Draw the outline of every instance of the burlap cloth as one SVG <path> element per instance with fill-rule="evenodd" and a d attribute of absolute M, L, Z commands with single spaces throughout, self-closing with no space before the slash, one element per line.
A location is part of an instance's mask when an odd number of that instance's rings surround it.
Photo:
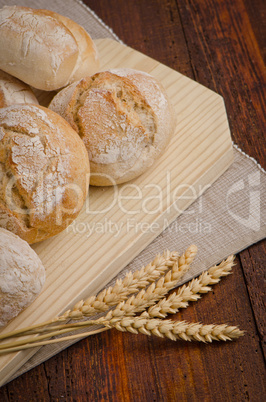
<path fill-rule="evenodd" d="M 133 271 L 152 260 L 156 254 L 166 249 L 182 251 L 188 246 L 193 243 L 197 245 L 199 250 L 196 262 L 191 270 L 184 278 L 182 283 L 198 275 L 210 266 L 219 262 L 230 254 L 234 254 L 265 237 L 266 233 L 266 227 L 265 223 L 266 211 L 265 195 L 266 185 L 265 171 L 251 158 L 234 146 L 234 163 L 204 194 L 201 198 L 196 201 L 125 268 L 121 272 L 118 276 L 123 277 L 128 270 Z M 84 27 L 94 39 L 108 37 L 119 41 L 118 37 L 86 6 L 80 0 L 0 0 L 0 6 L 17 4 L 37 8 L 46 8 L 70 17 Z M 44 346 L 21 367 L 17 371 L 9 380 L 13 379 L 51 357 L 77 341 L 73 340 L 56 344 Z M 109 286 L 115 282 L 116 278 L 107 285 Z"/>

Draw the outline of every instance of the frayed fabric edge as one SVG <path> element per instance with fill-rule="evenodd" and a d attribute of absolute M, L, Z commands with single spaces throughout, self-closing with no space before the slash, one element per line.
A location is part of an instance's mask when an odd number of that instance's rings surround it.
<path fill-rule="evenodd" d="M 238 145 L 233 142 L 233 147 L 244 156 L 252 161 L 260 170 L 261 171 L 265 174 L 266 172 L 262 166 L 258 163 L 256 159 L 250 156 L 243 151 Z"/>
<path fill-rule="evenodd" d="M 105 28 L 113 35 L 114 39 L 115 39 L 120 43 L 124 45 L 125 43 L 113 32 L 112 28 L 111 28 L 103 22 L 101 18 L 92 10 L 81 0 L 74 0 L 78 3 L 84 8 L 91 14 L 92 14 L 95 19 Z"/>

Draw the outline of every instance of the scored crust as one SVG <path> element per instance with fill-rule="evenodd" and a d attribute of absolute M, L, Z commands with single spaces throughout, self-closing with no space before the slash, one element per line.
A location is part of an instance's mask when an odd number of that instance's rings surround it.
<path fill-rule="evenodd" d="M 165 91 L 160 83 L 153 77 L 146 73 L 130 69 L 114 69 L 87 77 L 73 84 L 59 92 L 50 103 L 49 107 L 66 119 L 78 133 L 86 146 L 89 155 L 91 170 L 90 184 L 95 185 L 107 185 L 123 183 L 137 177 L 153 164 L 156 159 L 161 155 L 169 142 L 174 130 L 174 119 L 171 105 Z"/>
<path fill-rule="evenodd" d="M 66 85 L 75 67 L 78 57 L 79 52 L 78 45 L 74 37 L 67 27 L 61 22 L 39 10 L 24 7 L 14 6 L 6 6 L 0 10 L 0 46 L 3 56 L 0 60 L 0 68 L 5 71 L 38 89 L 47 90 L 52 90 L 60 88 Z"/>
<path fill-rule="evenodd" d="M 59 233 L 73 221 L 80 211 L 86 198 L 88 189 L 89 161 L 85 146 L 76 133 L 65 120 L 50 110 L 36 105 L 15 105 L 0 109 L 0 226 L 13 232 L 30 243 L 34 243 Z"/>
<path fill-rule="evenodd" d="M 69 84 L 76 81 L 83 77 L 93 74 L 99 70 L 99 58 L 98 51 L 93 41 L 90 36 L 84 28 L 71 19 L 57 13 L 47 10 L 40 10 L 45 14 L 54 18 L 63 23 L 65 27 L 69 30 L 74 37 L 78 45 L 79 51 L 78 58 L 74 69 L 68 81 Z"/>
<path fill-rule="evenodd" d="M 0 69 L 16 77 L 35 88 L 42 90 L 50 91 L 59 89 L 84 76 L 95 73 L 99 67 L 99 62 L 97 50 L 89 34 L 78 24 L 70 19 L 52 11 L 18 6 L 5 6 L 0 11 L 0 47 L 2 55 L 0 59 Z"/>

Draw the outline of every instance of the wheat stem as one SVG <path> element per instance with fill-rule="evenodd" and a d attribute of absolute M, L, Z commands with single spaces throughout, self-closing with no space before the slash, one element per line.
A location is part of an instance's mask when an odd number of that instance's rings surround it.
<path fill-rule="evenodd" d="M 230 256 L 219 264 L 212 267 L 207 271 L 202 273 L 198 278 L 192 280 L 186 285 L 184 285 L 166 298 L 162 299 L 156 304 L 152 306 L 141 314 L 140 317 L 151 318 L 159 317 L 164 318 L 168 313 L 175 314 L 181 308 L 187 307 L 189 301 L 193 301 L 197 300 L 201 297 L 201 293 L 207 293 L 212 289 L 210 286 L 218 283 L 222 277 L 229 275 L 234 264 L 234 256 Z M 44 328 L 27 332 L 26 334 L 29 335 L 68 328 L 73 329 L 71 328 L 78 325 L 82 326 L 87 325 L 86 322 L 57 325 L 53 327 Z"/>
<path fill-rule="evenodd" d="M 51 320 L 38 324 L 27 327 L 25 327 L 21 329 L 13 331 L 0 335 L 0 340 L 17 336 L 25 336 L 23 335 L 31 331 L 36 331 L 34 332 L 38 333 L 39 328 L 45 327 L 49 325 L 53 324 L 59 321 L 59 319 L 58 317 Z"/>
<path fill-rule="evenodd" d="M 33 344 L 27 344 L 20 346 L 15 347 L 11 347 L 5 350 L 0 350 L 0 355 L 7 354 L 5 353 L 10 353 L 19 351 L 36 347 L 39 347 L 47 345 L 65 341 L 76 339 L 80 339 L 84 337 L 84 338 L 110 329 L 106 327 L 104 327 L 93 331 L 85 332 L 81 334 L 77 334 L 64 337 L 58 339 L 58 338 L 50 340 L 39 342 L 35 341 L 37 342 Z"/>
<path fill-rule="evenodd" d="M 110 310 L 105 317 L 103 317 L 96 321 L 91 320 L 87 321 L 87 325 L 109 321 L 118 317 L 121 317 L 125 315 L 133 315 L 137 312 L 143 311 L 147 307 L 153 304 L 166 294 L 170 290 L 175 287 L 180 279 L 189 268 L 189 264 L 193 261 L 197 251 L 197 247 L 193 245 L 188 248 L 184 254 L 175 261 L 171 269 L 163 276 L 157 282 L 153 282 L 146 290 L 142 289 L 139 293 L 128 298 L 127 300 L 119 303 L 114 310 Z M 10 347 L 23 345 L 27 343 L 36 342 L 36 337 L 34 337 L 15 342 L 7 343 L 0 345 L 0 350 Z M 50 332 L 44 335 L 40 335 L 37 339 L 41 340 L 50 337 L 65 333 L 65 332 L 70 331 L 66 328 L 64 329 Z M 77 328 L 74 323 L 72 329 Z M 84 324 L 80 323 L 80 325 L 86 325 L 86 323 Z M 25 336 L 26 332 L 23 333 Z"/>
<path fill-rule="evenodd" d="M 169 313 L 175 313 L 180 308 L 187 307 L 189 301 L 197 300 L 201 293 L 206 293 L 211 290 L 210 286 L 219 282 L 222 277 L 229 274 L 233 265 L 233 256 L 229 257 L 219 265 L 213 267 L 166 298 L 163 298 L 168 291 L 176 287 L 180 279 L 188 269 L 196 254 L 197 248 L 191 245 L 182 256 L 178 258 L 177 254 L 168 252 L 156 257 L 154 261 L 133 274 L 127 274 L 123 281 L 118 280 L 114 286 L 102 291 L 99 295 L 80 302 L 70 311 L 50 321 L 29 327 L 0 336 L 0 339 L 21 335 L 38 335 L 21 340 L 0 345 L 0 354 L 26 349 L 30 348 L 84 337 L 101 332 L 110 328 L 115 328 L 120 331 L 165 337 L 174 340 L 182 339 L 188 341 L 196 340 L 203 342 L 211 342 L 215 340 L 231 340 L 243 335 L 244 333 L 236 327 L 225 325 L 204 325 L 200 323 L 188 323 L 184 321 L 174 321 L 157 319 L 153 317 L 163 318 Z M 70 318 L 77 319 L 98 312 L 102 312 L 112 305 L 116 305 L 115 309 L 108 312 L 105 316 L 95 320 L 89 320 L 61 325 L 58 323 Z M 68 332 L 92 325 L 103 325 L 103 327 L 94 331 L 53 339 L 45 340 L 54 336 L 63 335 Z M 137 289 L 141 289 L 138 293 L 125 300 L 129 294 L 136 293 Z M 144 312 L 140 316 L 133 317 L 138 312 Z M 144 289 L 151 281 L 151 285 Z M 147 312 L 142 311 L 149 307 Z M 164 274 L 167 269 L 168 273 Z"/>
<path fill-rule="evenodd" d="M 81 318 L 105 311 L 110 307 L 119 303 L 127 298 L 127 296 L 145 287 L 150 283 L 156 280 L 166 271 L 170 269 L 175 264 L 178 259 L 178 252 L 171 252 L 167 250 L 162 255 L 158 254 L 152 262 L 133 273 L 131 272 L 127 273 L 123 280 L 118 279 L 113 287 L 110 287 L 100 292 L 97 296 L 93 296 L 84 301 L 82 300 L 77 303 L 72 310 L 68 310 L 64 314 L 49 321 L 0 335 L 0 340 L 39 332 L 38 330 L 46 326 L 71 319 L 77 319 Z"/>

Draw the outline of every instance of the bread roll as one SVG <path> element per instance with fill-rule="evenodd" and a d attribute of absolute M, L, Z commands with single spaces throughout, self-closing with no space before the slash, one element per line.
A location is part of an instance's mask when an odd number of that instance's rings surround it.
<path fill-rule="evenodd" d="M 31 247 L 24 241 L 14 234 L 0 227 L 0 326 L 4 326 L 9 321 L 17 315 L 30 304 L 31 304 L 41 291 L 45 281 L 45 270 L 40 259 Z"/>
<path fill-rule="evenodd" d="M 82 141 L 77 134 L 64 119 L 50 110 L 36 105 L 14 105 L 0 109 L 0 226 L 11 231 L 30 243 L 34 243 L 43 240 L 60 232 L 72 222 L 81 210 L 88 191 L 89 161 L 86 149 Z"/>
<path fill-rule="evenodd" d="M 12 105 L 13 104 L 27 103 L 32 104 L 38 104 L 38 101 L 29 86 L 12 76 L 0 70 L 0 108 Z"/>
<path fill-rule="evenodd" d="M 156 161 L 163 152 L 169 142 L 174 130 L 174 120 L 172 108 L 165 91 L 160 83 L 149 74 L 131 69 L 115 69 L 95 74 L 94 76 L 85 78 L 61 90 L 53 99 L 49 107 L 66 119 L 79 134 L 86 146 L 89 155 L 91 170 L 90 184 L 98 186 L 102 186 L 123 183 L 140 175 Z"/>
<path fill-rule="evenodd" d="M 0 10 L 0 50 L 1 54 L 0 63 L 0 69 L 16 77 L 34 87 L 43 90 L 56 90 L 76 80 L 81 78 L 86 75 L 95 73 L 99 67 L 98 57 L 96 48 L 88 33 L 80 26 L 76 23 L 68 18 L 47 10 L 39 10 L 30 8 L 15 6 L 6 6 Z"/>

